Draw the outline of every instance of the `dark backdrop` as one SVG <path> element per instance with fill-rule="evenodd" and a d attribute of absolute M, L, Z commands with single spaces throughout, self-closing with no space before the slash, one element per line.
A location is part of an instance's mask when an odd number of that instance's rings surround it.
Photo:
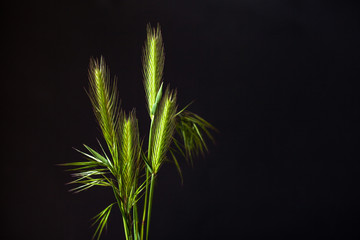
<path fill-rule="evenodd" d="M 88 87 L 87 70 L 90 57 L 104 55 L 113 75 L 118 76 L 119 90 L 124 109 L 129 111 L 136 106 L 142 134 L 146 133 L 149 124 L 142 85 L 141 58 L 147 23 L 161 23 L 166 54 L 164 80 L 178 90 L 180 107 L 195 99 L 192 109 L 215 125 L 220 131 L 206 158 L 196 161 L 193 168 L 182 162 L 185 180 L 182 187 L 175 166 L 170 164 L 162 168 L 156 188 L 151 231 L 151 239 L 343 239 L 360 239 L 359 174 L 360 169 L 358 124 L 359 120 L 359 52 L 360 28 L 359 5 L 354 1 L 295 1 L 277 0 L 197 1 L 193 0 L 173 1 L 134 1 L 91 0 L 87 1 L 12 1 L 1 6 L 2 30 L 2 59 L 6 61 L 1 65 L 2 140 L 1 175 L 2 239 L 49 239 L 82 240 L 90 239 L 93 232 L 89 219 L 114 200 L 109 189 L 95 189 L 79 194 L 71 194 L 65 183 L 71 180 L 69 174 L 55 164 L 80 160 L 81 156 L 71 148 L 81 148 L 83 143 L 96 147 L 96 138 L 102 139 L 84 88 Z M 111 216 L 108 231 L 102 239 L 124 239 L 120 214 L 115 210 Z"/>

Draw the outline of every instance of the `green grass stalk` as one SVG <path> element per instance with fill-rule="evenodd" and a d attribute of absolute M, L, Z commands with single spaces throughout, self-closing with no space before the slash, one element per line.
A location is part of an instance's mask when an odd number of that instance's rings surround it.
<path fill-rule="evenodd" d="M 150 226 L 150 222 L 152 206 L 154 190 L 155 180 L 155 175 L 156 174 L 152 173 L 151 178 L 150 188 L 149 197 L 148 209 L 147 220 L 147 225 L 146 236 L 146 240 L 148 240 L 149 230 Z"/>
<path fill-rule="evenodd" d="M 146 219 L 147 209 L 148 203 L 149 185 L 149 170 L 150 169 L 146 168 L 146 186 L 144 203 L 143 216 L 142 220 L 141 233 L 141 240 L 143 240 L 144 234 L 144 230 Z M 148 162 L 150 162 L 151 152 L 151 143 L 153 128 L 153 122 L 154 116 L 151 116 L 151 120 L 150 127 L 148 145 Z"/>
<path fill-rule="evenodd" d="M 146 220 L 146 216 L 147 210 L 146 212 L 147 207 L 148 193 L 148 185 L 149 171 L 150 170 L 146 169 L 146 184 L 145 197 L 144 201 L 143 214 L 141 226 L 141 230 L 140 239 L 143 240 L 144 232 L 144 228 Z"/>
<path fill-rule="evenodd" d="M 131 240 L 131 235 L 129 233 L 128 225 L 127 221 L 126 216 L 123 215 L 122 218 L 123 218 L 124 232 L 125 232 L 126 240 Z"/>
<path fill-rule="evenodd" d="M 133 222 L 134 240 L 139 240 L 138 237 L 138 216 L 137 207 L 136 203 L 133 207 Z"/>

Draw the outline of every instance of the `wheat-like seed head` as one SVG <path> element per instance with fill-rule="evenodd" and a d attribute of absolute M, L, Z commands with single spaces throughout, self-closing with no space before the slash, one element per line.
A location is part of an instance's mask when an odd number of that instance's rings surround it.
<path fill-rule="evenodd" d="M 118 143 L 117 136 L 118 134 L 117 127 L 120 115 L 120 108 L 118 102 L 116 87 L 116 82 L 110 83 L 110 73 L 108 68 L 106 66 L 105 61 L 102 56 L 100 60 L 94 59 L 90 59 L 89 78 L 90 85 L 89 92 L 89 96 L 92 103 L 94 112 L 103 133 L 104 137 L 112 156 L 114 160 L 118 159 L 117 147 Z"/>
<path fill-rule="evenodd" d="M 148 25 L 147 28 L 147 37 L 143 51 L 143 70 L 144 84 L 148 106 L 148 111 L 151 118 L 153 118 L 154 114 L 152 110 L 154 105 L 156 101 L 156 97 L 159 90 L 162 79 L 163 74 L 164 62 L 165 57 L 163 43 L 159 24 L 156 29 Z"/>
<path fill-rule="evenodd" d="M 152 136 L 152 144 L 150 147 L 151 155 L 150 159 L 152 166 L 153 172 L 157 173 L 161 165 L 164 161 L 166 157 L 166 154 L 170 146 L 176 123 L 175 118 L 177 106 L 176 103 L 176 93 L 172 92 L 167 88 L 164 96 L 155 114 L 154 125 Z"/>
<path fill-rule="evenodd" d="M 141 151 L 140 147 L 139 138 L 138 122 L 135 116 L 135 111 L 133 111 L 127 116 L 123 113 L 122 115 L 124 116 L 120 125 L 120 150 L 121 168 L 119 176 L 119 183 L 121 191 L 124 199 L 127 199 L 126 204 L 127 204 L 126 209 L 130 209 L 134 202 L 136 196 L 135 192 L 137 185 L 138 176 L 140 168 L 140 155 Z"/>

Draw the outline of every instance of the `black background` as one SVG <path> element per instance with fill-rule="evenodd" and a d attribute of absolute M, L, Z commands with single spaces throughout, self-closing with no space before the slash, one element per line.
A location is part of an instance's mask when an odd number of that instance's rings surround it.
<path fill-rule="evenodd" d="M 88 220 L 113 201 L 110 189 L 95 189 L 79 194 L 71 194 L 65 183 L 71 180 L 69 174 L 55 164 L 80 160 L 81 156 L 71 148 L 81 148 L 83 143 L 94 146 L 101 135 L 84 88 L 88 87 L 87 70 L 90 57 L 104 55 L 113 75 L 117 76 L 124 110 L 136 108 L 142 135 L 146 134 L 149 123 L 142 84 L 141 63 L 142 46 L 146 36 L 146 23 L 161 23 L 166 54 L 164 81 L 178 90 L 179 104 L 183 106 L 192 100 L 196 100 L 191 109 L 208 120 L 220 130 L 206 158 L 197 160 L 193 168 L 182 162 L 185 182 L 182 187 L 175 166 L 170 164 L 163 167 L 156 185 L 150 238 L 155 239 L 313 239 L 333 238 L 359 239 L 360 201 L 359 173 L 360 169 L 359 146 L 359 97 L 357 83 L 360 79 L 359 34 L 360 21 L 358 4 L 354 1 L 286 1 L 277 0 L 197 1 L 193 0 L 173 1 L 131 1 L 91 0 L 85 1 L 14 1 L 2 5 L 2 59 L 6 61 L 1 67 L 2 137 L 3 141 L 1 159 L 2 239 L 90 239 L 93 231 Z M 120 214 L 113 210 L 108 230 L 102 239 L 124 239 Z"/>

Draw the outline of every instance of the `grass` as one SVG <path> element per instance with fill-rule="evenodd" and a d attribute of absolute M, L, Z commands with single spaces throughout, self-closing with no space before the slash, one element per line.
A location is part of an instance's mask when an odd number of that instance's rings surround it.
<path fill-rule="evenodd" d="M 127 113 L 122 110 L 117 92 L 117 82 L 110 79 L 110 72 L 106 65 L 104 58 L 90 60 L 89 75 L 90 86 L 88 93 L 92 106 L 106 144 L 105 148 L 99 143 L 100 152 L 84 144 L 84 150 L 76 150 L 85 157 L 83 161 L 61 164 L 68 167 L 75 179 L 69 183 L 77 185 L 70 190 L 77 193 L 95 186 L 110 187 L 114 194 L 114 202 L 110 203 L 107 207 L 93 218 L 93 224 L 96 228 L 92 239 L 100 239 L 114 205 L 118 207 L 122 215 L 124 231 L 126 240 L 149 240 L 151 214 L 156 177 L 162 166 L 167 160 L 173 160 L 181 176 L 181 169 L 177 159 L 180 155 L 192 164 L 194 158 L 205 153 L 208 149 L 206 139 L 214 140 L 211 133 L 215 128 L 205 120 L 196 114 L 189 111 L 187 106 L 178 111 L 176 90 L 163 86 L 163 73 L 165 57 L 162 37 L 159 25 L 155 29 L 148 25 L 147 30 L 147 37 L 143 51 L 143 72 L 146 100 L 150 121 L 147 146 L 146 148 L 141 140 L 135 110 Z"/>

